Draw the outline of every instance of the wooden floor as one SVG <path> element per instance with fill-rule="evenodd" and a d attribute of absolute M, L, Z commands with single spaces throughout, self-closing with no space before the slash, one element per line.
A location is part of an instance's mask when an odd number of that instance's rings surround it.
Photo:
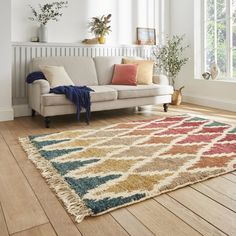
<path fill-rule="evenodd" d="M 66 116 L 53 119 L 52 128 L 44 129 L 42 118 L 38 116 L 34 118 L 27 117 L 18 118 L 13 121 L 5 122 L 0 122 L 0 236 L 12 235 L 17 236 L 52 236 L 56 235 L 65 236 L 113 236 L 132 235 L 136 236 L 155 235 L 171 235 L 175 236 L 182 235 L 192 236 L 197 235 L 236 235 L 236 172 L 231 173 L 166 194 L 157 197 L 110 213 L 99 217 L 89 217 L 79 224 L 74 223 L 73 219 L 64 209 L 61 203 L 50 189 L 36 168 L 27 158 L 18 141 L 18 137 L 34 134 L 47 133 L 69 129 L 82 129 L 87 127 L 84 123 L 77 123 L 74 116 Z M 131 109 L 93 113 L 91 127 L 95 128 L 114 123 L 148 118 L 190 113 L 200 115 L 236 125 L 236 113 L 185 104 L 178 107 L 170 107 L 169 113 L 163 113 L 161 106 L 145 109 L 140 112 L 135 112 Z"/>

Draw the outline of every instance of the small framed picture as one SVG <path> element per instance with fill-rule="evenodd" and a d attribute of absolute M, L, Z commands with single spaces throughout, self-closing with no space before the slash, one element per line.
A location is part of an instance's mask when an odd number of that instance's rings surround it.
<path fill-rule="evenodd" d="M 156 30 L 153 28 L 143 28 L 137 27 L 137 44 L 140 45 L 156 45 Z"/>

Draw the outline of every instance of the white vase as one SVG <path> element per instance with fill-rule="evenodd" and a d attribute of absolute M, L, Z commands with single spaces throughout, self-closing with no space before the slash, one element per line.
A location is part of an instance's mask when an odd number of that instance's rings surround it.
<path fill-rule="evenodd" d="M 210 70 L 213 81 L 215 78 L 216 80 L 220 72 L 220 70 L 217 64 L 215 63 L 214 62 L 211 66 L 211 72 Z"/>
<path fill-rule="evenodd" d="M 48 41 L 48 31 L 46 25 L 41 24 L 38 30 L 39 40 L 39 42 L 43 43 L 47 43 Z"/>

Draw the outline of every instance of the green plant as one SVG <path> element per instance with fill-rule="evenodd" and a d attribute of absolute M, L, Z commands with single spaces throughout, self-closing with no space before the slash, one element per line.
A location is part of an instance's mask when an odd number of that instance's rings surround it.
<path fill-rule="evenodd" d="M 108 24 L 112 21 L 110 20 L 112 15 L 110 14 L 109 14 L 106 16 L 104 15 L 100 17 L 93 17 L 89 23 L 90 32 L 94 33 L 96 37 L 97 36 L 104 36 L 109 34 L 110 31 L 111 33 L 111 26 Z"/>
<path fill-rule="evenodd" d="M 183 53 L 185 49 L 189 47 L 189 45 L 183 46 L 184 36 L 179 36 L 175 35 L 171 38 L 168 38 L 167 43 L 163 46 L 159 47 L 159 46 L 154 47 L 153 52 L 156 62 L 155 61 L 155 66 L 160 69 L 166 73 L 174 88 L 175 88 L 175 82 L 176 78 L 182 67 L 186 64 L 189 59 L 190 58 L 183 57 Z"/>
<path fill-rule="evenodd" d="M 58 18 L 62 16 L 62 14 L 61 9 L 64 8 L 68 7 L 68 1 L 62 1 L 58 2 L 54 2 L 43 5 L 39 4 L 38 5 L 39 10 L 38 11 L 33 7 L 30 4 L 29 7 L 31 8 L 33 15 L 33 17 L 29 17 L 30 20 L 38 22 L 43 25 L 45 25 L 51 20 L 57 21 L 59 20 Z"/>

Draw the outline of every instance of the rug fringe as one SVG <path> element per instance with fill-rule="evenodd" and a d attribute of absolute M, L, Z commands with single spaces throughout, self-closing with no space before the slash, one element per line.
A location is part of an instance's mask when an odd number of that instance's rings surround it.
<path fill-rule="evenodd" d="M 51 189 L 53 189 L 58 197 L 64 204 L 68 212 L 75 217 L 76 222 L 79 223 L 87 216 L 91 215 L 92 214 L 90 210 L 85 206 L 82 199 L 76 194 L 74 190 L 69 187 L 69 186 L 64 180 L 56 171 L 50 162 L 43 158 L 35 147 L 33 146 L 28 137 L 24 138 L 19 138 L 19 141 L 23 148 L 26 152 L 28 154 L 28 158 L 32 161 L 41 172 L 42 176 L 45 178 Z"/>

